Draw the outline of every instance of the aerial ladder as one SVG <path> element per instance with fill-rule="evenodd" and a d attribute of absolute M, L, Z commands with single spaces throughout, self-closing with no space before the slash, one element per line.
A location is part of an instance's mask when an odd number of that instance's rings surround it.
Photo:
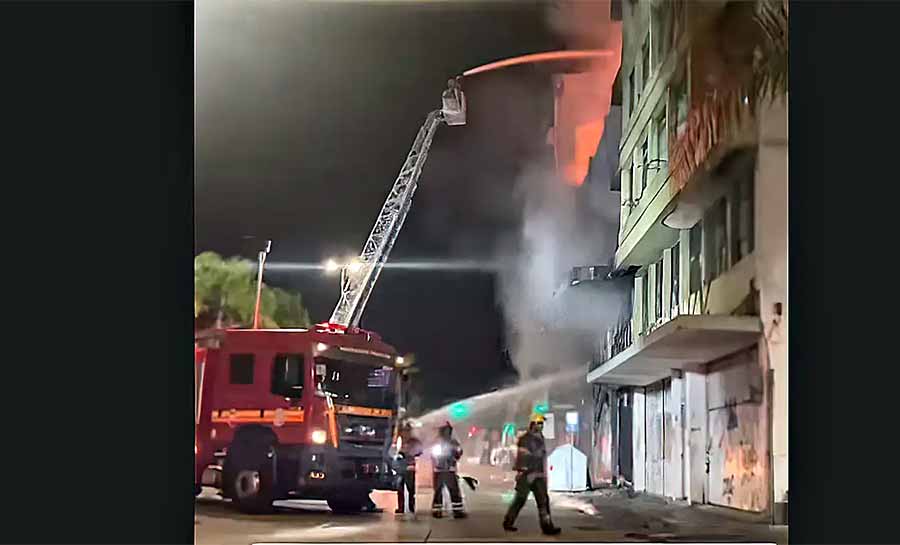
<path fill-rule="evenodd" d="M 466 125 L 466 100 L 461 88 L 461 76 L 448 81 L 448 88 L 442 93 L 442 107 L 428 114 L 398 175 L 359 256 L 341 269 L 341 288 L 339 300 L 326 327 L 333 332 L 346 332 L 356 330 L 366 305 L 411 207 L 413 197 L 437 128 L 443 123 L 451 126 Z"/>

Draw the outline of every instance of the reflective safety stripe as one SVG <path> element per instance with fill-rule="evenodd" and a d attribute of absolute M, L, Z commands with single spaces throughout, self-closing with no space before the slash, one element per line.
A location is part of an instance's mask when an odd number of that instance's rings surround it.
<path fill-rule="evenodd" d="M 277 420 L 284 423 L 302 423 L 304 420 L 304 410 L 298 409 L 226 409 L 213 411 L 211 419 L 213 423 L 224 423 L 228 424 L 243 423 L 273 423 Z"/>
<path fill-rule="evenodd" d="M 373 408 L 357 406 L 343 405 L 339 405 L 335 404 L 335 409 L 338 414 L 347 414 L 359 416 L 392 417 L 393 411 L 386 409 Z"/>

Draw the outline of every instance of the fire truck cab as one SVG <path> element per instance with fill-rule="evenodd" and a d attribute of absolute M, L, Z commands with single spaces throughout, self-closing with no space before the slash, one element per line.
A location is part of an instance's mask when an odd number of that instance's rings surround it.
<path fill-rule="evenodd" d="M 195 350 L 196 381 L 195 430 L 195 492 L 206 486 L 217 488 L 243 512 L 269 511 L 274 500 L 294 498 L 327 500 L 333 511 L 357 512 L 365 506 L 372 489 L 393 489 L 393 473 L 388 462 L 388 452 L 397 429 L 400 387 L 397 352 L 373 333 L 360 330 L 339 333 L 323 328 L 302 329 L 257 330 L 235 329 L 219 330 L 199 341 Z"/>

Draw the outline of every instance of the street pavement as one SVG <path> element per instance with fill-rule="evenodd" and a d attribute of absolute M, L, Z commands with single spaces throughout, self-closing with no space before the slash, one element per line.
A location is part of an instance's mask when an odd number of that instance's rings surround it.
<path fill-rule="evenodd" d="M 668 503 L 660 499 L 641 495 L 631 497 L 621 490 L 605 490 L 571 494 L 551 493 L 551 507 L 554 523 L 563 529 L 562 535 L 549 537 L 540 533 L 535 503 L 530 497 L 517 522 L 518 533 L 507 533 L 501 527 L 503 515 L 512 496 L 511 483 L 497 479 L 483 483 L 477 491 L 465 490 L 468 519 L 435 519 L 430 516 L 431 488 L 418 486 L 419 515 L 414 519 L 395 516 L 396 494 L 389 492 L 374 492 L 372 498 L 385 512 L 353 515 L 333 515 L 324 502 L 298 501 L 277 502 L 275 512 L 265 515 L 243 515 L 208 489 L 196 500 L 195 543 L 202 545 L 245 545 L 253 543 L 325 542 L 432 542 L 465 541 L 493 542 L 504 541 L 533 542 L 722 542 L 787 543 L 787 528 L 770 526 L 738 513 L 723 512 L 720 508 L 694 507 Z"/>

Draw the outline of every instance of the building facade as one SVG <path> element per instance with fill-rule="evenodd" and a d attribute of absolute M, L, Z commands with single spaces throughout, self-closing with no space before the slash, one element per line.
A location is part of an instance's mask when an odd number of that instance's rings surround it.
<path fill-rule="evenodd" d="M 610 464 L 608 475 L 643 492 L 694 503 L 719 505 L 764 514 L 781 524 L 786 518 L 788 486 L 787 227 L 787 3 L 780 0 L 690 2 L 686 1 L 622 0 L 622 60 L 617 80 L 622 99 L 622 128 L 618 146 L 618 177 L 612 185 L 620 191 L 621 203 L 615 270 L 634 271 L 631 309 L 626 317 L 606 334 L 589 369 L 587 381 L 594 385 L 595 448 L 609 449 L 593 456 Z"/>

